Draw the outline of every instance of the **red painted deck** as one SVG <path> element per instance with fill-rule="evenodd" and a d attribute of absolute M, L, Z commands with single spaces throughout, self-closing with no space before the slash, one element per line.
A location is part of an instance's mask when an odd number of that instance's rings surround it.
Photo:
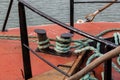
<path fill-rule="evenodd" d="M 22 62 L 22 56 L 21 49 L 21 45 L 19 40 L 8 40 L 0 39 L 0 46 L 1 44 L 0 51 L 0 80 L 24 80 L 22 76 L 21 69 L 23 69 Z M 95 35 L 99 33 L 104 30 L 114 28 L 120 28 L 120 23 L 100 22 L 98 23 L 90 23 L 80 24 L 76 24 L 75 27 L 90 34 Z M 49 24 L 51 25 L 34 26 L 28 27 L 28 34 L 31 36 L 36 36 L 36 34 L 34 32 L 35 29 L 45 29 L 47 31 L 48 37 L 53 38 L 58 35 L 58 36 L 62 33 L 69 32 L 65 29 L 60 27 L 60 26 L 53 24 Z M 45 72 L 53 68 L 50 67 L 42 61 L 37 58 L 37 57 L 32 54 L 31 55 L 32 68 L 33 76 L 34 76 Z M 50 61 L 51 62 L 56 65 L 59 64 L 63 64 L 71 61 L 74 60 L 75 57 L 62 57 L 56 56 L 45 54 L 39 54 L 42 56 L 46 59 Z M 9 29 L 8 32 L 0 32 L 0 35 L 13 35 L 11 36 L 19 35 L 19 29 L 17 28 L 15 29 Z M 30 46 L 32 49 L 36 49 L 37 45 L 36 43 L 32 42 L 30 42 Z M 118 80 L 120 75 L 119 73 L 115 73 L 117 74 L 112 74 L 114 75 L 112 76 L 117 78 L 114 80 Z M 79 39 L 84 37 L 75 34 L 74 37 L 75 39 Z M 111 33 L 106 35 L 108 37 L 109 35 L 109 38 Z"/>

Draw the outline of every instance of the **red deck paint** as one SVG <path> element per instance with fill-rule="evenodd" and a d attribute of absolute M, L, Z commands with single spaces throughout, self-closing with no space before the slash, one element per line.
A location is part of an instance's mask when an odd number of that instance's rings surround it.
<path fill-rule="evenodd" d="M 23 69 L 22 62 L 22 58 L 21 45 L 19 40 L 2 40 L 1 38 L 0 43 L 1 47 L 0 48 L 0 80 L 24 80 L 21 73 L 21 69 Z M 101 22 L 95 23 L 95 22 L 93 23 L 77 24 L 75 24 L 75 27 L 81 30 L 90 34 L 95 35 L 99 33 L 104 30 L 114 28 L 120 28 L 120 23 L 106 22 Z M 59 36 L 61 33 L 65 33 L 69 31 L 65 29 L 60 27 L 60 26 L 53 24 L 49 24 L 51 25 L 46 25 L 34 26 L 28 27 L 28 35 L 32 36 L 36 36 L 36 33 L 34 33 L 35 28 L 36 29 L 45 29 L 49 38 L 55 38 L 55 36 Z M 33 76 L 40 74 L 49 70 L 52 69 L 52 68 L 47 65 L 47 64 L 40 60 L 35 56 L 32 53 L 31 55 L 31 60 Z M 59 64 L 63 64 L 71 61 L 75 59 L 75 57 L 62 57 L 56 56 L 45 54 L 40 53 L 40 55 L 51 62 L 56 65 Z M 17 29 L 11 29 L 6 32 L 0 32 L 0 35 L 15 35 L 19 36 L 19 28 L 15 28 Z M 30 47 L 35 50 L 37 46 L 37 44 L 33 42 L 30 42 Z M 113 80 L 119 80 L 120 77 L 119 76 L 120 74 L 119 73 L 115 73 L 114 75 L 113 73 L 113 77 L 117 78 L 115 79 Z M 83 37 L 76 34 L 74 34 L 74 38 L 77 39 L 83 38 Z M 112 33 L 108 33 L 105 37 L 110 37 Z"/>

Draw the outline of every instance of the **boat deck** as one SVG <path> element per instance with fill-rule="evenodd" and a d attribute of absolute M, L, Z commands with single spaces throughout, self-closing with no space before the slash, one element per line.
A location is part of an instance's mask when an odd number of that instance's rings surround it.
<path fill-rule="evenodd" d="M 20 40 L 10 40 L 9 38 L 7 39 L 0 39 L 0 46 L 1 44 L 0 51 L 0 64 L 0 80 L 24 80 L 23 78 L 22 71 L 23 73 L 22 56 Z M 98 23 L 91 23 L 79 24 L 75 24 L 75 27 L 90 34 L 94 35 L 98 34 L 104 30 L 114 28 L 120 28 L 120 23 L 114 22 L 116 23 L 108 22 L 100 22 Z M 45 29 L 47 33 L 48 37 L 53 38 L 55 38 L 55 36 L 59 36 L 61 33 L 65 33 L 69 31 L 65 29 L 60 27 L 60 26 L 53 24 L 49 24 L 51 25 L 47 25 L 33 26 L 28 27 L 28 35 L 31 36 L 37 36 L 35 32 L 33 31 L 36 29 Z M 47 64 L 40 60 L 35 56 L 32 54 L 30 54 L 31 58 L 31 60 L 32 72 L 33 76 L 39 76 L 45 74 L 46 74 L 46 72 L 51 70 L 52 68 L 47 65 Z M 68 57 L 63 57 L 51 55 L 42 53 L 37 53 L 42 56 L 46 59 L 48 60 L 55 65 L 61 64 L 65 64 L 73 61 L 74 59 L 75 61 L 76 56 Z M 20 28 L 13 28 L 15 29 L 10 29 L 6 32 L 0 32 L 0 35 L 14 36 L 20 36 L 19 29 Z M 34 50 L 36 49 L 37 45 L 38 44 L 34 42 L 30 42 L 30 47 Z M 120 79 L 120 74 L 116 72 L 117 73 L 113 74 L 114 80 L 116 80 Z M 81 36 L 80 36 L 76 34 L 74 34 L 74 39 L 81 39 L 85 37 Z M 111 37 L 112 33 L 109 33 L 104 36 L 106 37 Z M 38 79 L 41 80 L 50 80 L 48 79 Z M 36 80 L 38 80 L 37 77 Z"/>

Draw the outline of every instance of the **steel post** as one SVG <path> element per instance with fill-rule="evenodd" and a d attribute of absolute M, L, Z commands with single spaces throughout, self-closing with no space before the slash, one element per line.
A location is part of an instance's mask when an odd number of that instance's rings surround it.
<path fill-rule="evenodd" d="M 108 59 L 110 60 L 106 60 L 104 63 L 104 80 L 112 80 L 112 59 Z M 105 53 L 111 50 L 112 50 L 112 48 L 106 45 L 104 49 L 105 49 L 104 52 Z"/>
<path fill-rule="evenodd" d="M 74 0 L 70 0 L 70 26 L 74 27 Z M 72 29 L 71 31 L 70 29 L 70 33 L 73 33 Z"/>
<path fill-rule="evenodd" d="M 6 26 L 10 13 L 12 7 L 13 1 L 14 0 L 10 0 L 10 2 L 6 16 L 3 26 L 2 31 L 3 33 L 5 30 Z"/>
<path fill-rule="evenodd" d="M 24 44 L 28 46 L 29 46 L 28 39 L 27 29 L 26 18 L 25 13 L 25 9 L 23 4 L 19 2 L 18 4 L 19 14 L 20 30 L 21 40 L 22 52 L 23 62 L 24 72 L 25 80 L 27 80 L 32 77 L 31 65 L 30 58 L 30 54 L 29 49 L 22 45 Z"/>

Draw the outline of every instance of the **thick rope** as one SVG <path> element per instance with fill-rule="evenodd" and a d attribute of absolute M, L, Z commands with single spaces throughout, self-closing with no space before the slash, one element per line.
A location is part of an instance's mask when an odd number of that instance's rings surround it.
<path fill-rule="evenodd" d="M 120 46 L 118 46 L 118 47 L 106 53 L 102 56 L 98 58 L 93 61 L 87 66 L 83 69 L 78 72 L 67 79 L 65 80 L 75 80 L 79 79 L 87 73 L 94 69 L 94 68 L 98 66 L 105 61 L 110 59 L 114 57 L 116 57 L 116 55 L 120 54 Z"/>
<path fill-rule="evenodd" d="M 65 39 L 57 36 L 56 39 L 56 44 L 54 48 L 55 51 L 59 53 L 66 53 L 70 51 L 70 47 L 71 39 Z"/>
<path fill-rule="evenodd" d="M 118 33 L 114 33 L 114 38 L 115 44 L 119 45 L 120 43 L 120 33 L 116 32 Z M 118 57 L 117 58 L 117 62 L 119 66 L 120 64 L 120 53 Z"/>
<path fill-rule="evenodd" d="M 49 39 L 44 40 L 46 41 L 42 41 L 38 42 L 38 49 L 44 49 L 49 47 L 50 46 Z"/>
<path fill-rule="evenodd" d="M 97 45 L 97 48 L 96 49 L 88 44 L 89 42 L 94 41 L 89 39 L 79 40 L 64 39 L 59 37 L 58 37 L 55 39 L 47 39 L 46 41 L 38 42 L 38 48 L 41 49 L 48 47 L 52 45 L 57 52 L 61 53 L 65 53 L 69 51 L 74 48 L 74 50 L 75 48 L 74 53 L 76 53 L 76 54 L 81 52 L 83 51 L 90 50 L 94 51 L 94 54 L 89 57 L 87 63 L 86 61 L 86 66 L 92 62 L 92 60 L 93 60 L 98 57 L 102 56 L 103 55 L 99 52 L 100 50 L 100 43 L 97 43 L 96 47 Z M 20 40 L 20 37 L 18 36 L 0 35 L 0 39 L 16 40 Z M 120 28 L 116 28 L 114 29 L 109 29 L 104 31 L 97 35 L 97 37 L 100 37 L 104 35 L 109 32 L 116 31 L 120 31 Z M 90 73 L 87 73 L 85 76 L 80 79 L 81 80 L 97 80 L 97 79 L 91 76 Z M 115 44 L 118 44 L 116 45 L 120 44 L 120 34 L 118 33 L 114 33 L 114 36 Z M 112 66 L 116 71 L 120 73 L 120 69 L 116 66 L 116 64 L 112 62 Z M 47 45 L 41 46 L 41 45 L 49 42 L 50 41 L 56 41 L 56 45 L 50 44 L 45 44 Z M 120 54 L 117 58 L 117 61 L 120 66 Z M 65 44 L 59 43 L 59 41 L 64 42 L 68 42 L 69 44 Z M 34 36 L 29 36 L 29 38 L 37 38 Z M 72 46 L 70 45 L 71 42 L 74 43 L 74 47 L 72 44 Z M 34 41 L 36 41 L 35 39 Z"/>

